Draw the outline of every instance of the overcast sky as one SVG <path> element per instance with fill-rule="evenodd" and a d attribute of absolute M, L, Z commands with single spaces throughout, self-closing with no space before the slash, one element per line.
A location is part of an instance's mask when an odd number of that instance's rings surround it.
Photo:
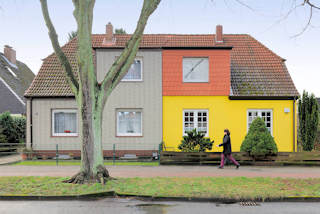
<path fill-rule="evenodd" d="M 224 33 L 233 34 L 250 34 L 280 56 L 287 59 L 286 64 L 293 80 L 300 93 L 305 89 L 320 97 L 320 71 L 319 67 L 320 59 L 320 11 L 314 11 L 311 26 L 301 35 L 297 37 L 292 37 L 301 32 L 308 20 L 309 12 L 309 7 L 299 7 L 287 16 L 294 3 L 303 0 L 241 0 L 251 8 L 242 5 L 236 0 L 162 0 L 159 7 L 149 20 L 144 33 L 200 34 L 215 33 L 215 25 L 222 24 Z M 39 0 L 0 0 L 0 51 L 3 52 L 3 46 L 7 44 L 13 47 L 17 52 L 17 59 L 26 63 L 36 74 L 41 66 L 41 60 L 53 52 L 41 11 Z M 134 31 L 143 0 L 96 0 L 93 25 L 93 33 L 104 33 L 107 22 L 111 21 L 115 28 L 124 28 L 129 34 Z M 57 31 L 61 45 L 67 42 L 68 34 L 71 30 L 76 30 L 76 24 L 72 15 L 73 9 L 72 0 L 48 0 L 50 14 Z"/>

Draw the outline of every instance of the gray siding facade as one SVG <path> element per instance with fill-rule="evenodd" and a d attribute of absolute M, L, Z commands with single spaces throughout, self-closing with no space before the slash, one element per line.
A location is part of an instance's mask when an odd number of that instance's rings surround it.
<path fill-rule="evenodd" d="M 138 59 L 142 59 L 142 81 L 128 82 L 129 81 L 122 82 L 117 86 L 110 96 L 105 107 L 103 114 L 103 125 L 102 130 L 103 150 L 112 150 L 114 143 L 117 150 L 157 150 L 159 144 L 162 140 L 162 57 L 161 50 L 140 50 L 137 55 Z M 60 150 L 80 150 L 80 137 L 52 137 L 52 110 L 57 109 L 73 109 L 77 108 L 75 100 L 68 98 L 34 98 L 28 107 L 32 105 L 32 142 L 34 150 L 55 150 L 56 144 L 58 144 Z M 124 109 L 138 109 L 142 111 L 142 136 L 136 137 L 117 137 L 117 119 L 116 115 L 117 111 Z M 97 49 L 96 54 L 97 77 L 100 82 L 114 61 L 120 54 L 122 50 L 117 50 Z M 31 138 L 27 136 L 29 143 L 31 143 Z"/>

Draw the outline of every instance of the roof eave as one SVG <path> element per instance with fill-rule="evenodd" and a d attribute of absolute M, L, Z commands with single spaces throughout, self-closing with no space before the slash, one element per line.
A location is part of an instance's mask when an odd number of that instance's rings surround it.
<path fill-rule="evenodd" d="M 232 100 L 294 100 L 298 99 L 298 96 L 229 96 L 229 99 Z"/>
<path fill-rule="evenodd" d="M 233 47 L 231 46 L 213 46 L 209 47 L 203 46 L 194 46 L 178 47 L 153 47 L 149 46 L 151 47 L 141 47 L 138 49 L 194 49 L 217 49 L 232 50 Z M 104 47 L 98 46 L 100 47 L 91 47 L 94 49 L 123 49 L 126 47 Z"/>

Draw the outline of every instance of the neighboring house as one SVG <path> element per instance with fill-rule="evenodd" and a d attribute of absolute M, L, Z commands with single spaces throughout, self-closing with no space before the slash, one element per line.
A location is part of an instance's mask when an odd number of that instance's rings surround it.
<path fill-rule="evenodd" d="M 0 100 L 1 98 L 0 107 L 0 113 L 8 111 L 12 114 L 16 114 L 20 115 L 26 113 L 26 102 L 24 97 L 24 93 L 30 85 L 35 75 L 25 64 L 17 60 L 16 59 L 16 51 L 11 48 L 11 47 L 6 45 L 4 48 L 4 53 L 0 53 Z"/>
<path fill-rule="evenodd" d="M 231 132 L 233 151 L 239 151 L 242 142 L 253 119 L 259 116 L 265 119 L 267 127 L 275 139 L 280 152 L 290 152 L 296 150 L 296 100 L 299 95 L 287 70 L 283 58 L 278 56 L 252 37 L 245 34 L 223 34 L 221 26 L 217 26 L 217 34 L 192 35 L 148 34 L 144 35 L 135 61 L 127 75 L 112 93 L 104 110 L 103 127 L 103 143 L 104 155 L 111 156 L 114 144 L 118 155 L 133 153 L 137 155 L 150 155 L 157 150 L 160 142 L 164 141 L 167 149 L 176 151 L 184 133 L 194 128 L 204 132 L 217 143 L 221 142 L 224 128 L 229 128 Z M 74 97 L 65 79 L 65 75 L 53 53 L 45 59 L 39 72 L 32 84 L 25 94 L 28 99 L 27 106 L 27 145 L 39 153 L 51 151 L 54 153 L 57 144 L 60 152 L 80 154 L 79 125 L 77 107 Z M 112 25 L 108 24 L 106 28 L 106 34 L 92 34 L 92 40 L 98 80 L 101 80 L 114 61 L 120 54 L 131 35 L 119 35 L 113 34 Z M 74 38 L 62 48 L 68 58 L 74 62 L 77 42 Z M 222 151 L 215 146 L 212 151 Z"/>

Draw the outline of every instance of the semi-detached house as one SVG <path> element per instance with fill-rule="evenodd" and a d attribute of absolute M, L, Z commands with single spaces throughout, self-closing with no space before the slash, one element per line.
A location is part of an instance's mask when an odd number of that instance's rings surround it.
<path fill-rule="evenodd" d="M 228 127 L 231 132 L 233 151 L 238 151 L 252 121 L 257 117 L 263 118 L 269 131 L 275 138 L 279 151 L 284 152 L 296 151 L 296 100 L 299 95 L 285 65 L 285 60 L 274 53 L 248 34 L 223 34 L 222 26 L 217 26 L 216 34 L 194 35 L 148 34 L 143 35 L 139 51 L 128 73 L 111 94 L 103 113 L 103 148 L 105 156 L 111 156 L 114 144 L 119 157 L 125 154 L 135 154 L 139 156 L 148 156 L 157 151 L 159 143 L 163 141 L 166 149 L 176 151 L 184 134 L 195 127 L 217 142 L 223 138 L 223 130 Z M 45 59 L 38 74 L 25 94 L 27 100 L 27 145 L 37 152 L 54 152 L 57 144 L 60 152 L 80 154 L 79 125 L 77 105 L 71 90 L 67 83 L 62 68 L 53 53 Z M 92 43 L 98 80 L 101 80 L 125 46 L 131 35 L 125 34 L 114 34 L 110 22 L 106 27 L 106 34 L 92 34 Z M 76 69 L 76 56 L 77 40 L 73 39 L 62 48 L 71 62 L 74 69 Z M 212 151 L 221 151 L 221 148 L 214 147 Z"/>

